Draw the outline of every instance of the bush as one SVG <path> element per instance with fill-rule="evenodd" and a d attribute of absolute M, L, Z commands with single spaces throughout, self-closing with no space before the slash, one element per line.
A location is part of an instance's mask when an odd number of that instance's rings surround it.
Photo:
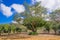
<path fill-rule="evenodd" d="M 15 33 L 16 26 L 15 25 L 11 25 L 11 32 Z"/>
<path fill-rule="evenodd" d="M 21 32 L 22 29 L 18 27 L 16 27 L 15 31 L 16 29 L 16 32 Z"/>
<path fill-rule="evenodd" d="M 8 33 L 11 32 L 10 25 L 8 24 L 4 24 L 2 28 L 2 29 L 4 33 Z"/>
<path fill-rule="evenodd" d="M 39 33 L 35 32 L 30 32 L 29 35 L 37 35 Z"/>

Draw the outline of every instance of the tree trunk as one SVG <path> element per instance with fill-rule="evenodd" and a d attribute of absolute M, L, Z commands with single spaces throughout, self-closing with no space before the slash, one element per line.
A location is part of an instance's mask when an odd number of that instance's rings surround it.
<path fill-rule="evenodd" d="M 32 25 L 32 31 L 35 32 L 36 32 L 36 27 L 35 29 L 34 25 Z"/>
<path fill-rule="evenodd" d="M 35 26 L 36 25 L 35 22 L 33 22 L 31 23 L 32 27 L 32 31 L 34 32 L 38 31 L 37 30 Z"/>
<path fill-rule="evenodd" d="M 55 34 L 56 36 L 56 30 L 54 30 Z"/>
<path fill-rule="evenodd" d="M 48 31 L 48 35 L 50 32 L 51 31 Z"/>

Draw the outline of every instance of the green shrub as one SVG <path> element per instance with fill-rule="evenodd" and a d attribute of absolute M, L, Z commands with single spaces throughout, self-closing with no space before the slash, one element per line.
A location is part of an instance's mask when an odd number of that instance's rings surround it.
<path fill-rule="evenodd" d="M 39 33 L 35 32 L 30 32 L 29 35 L 37 35 Z"/>
<path fill-rule="evenodd" d="M 18 27 L 16 27 L 15 31 L 16 29 L 16 32 L 21 32 L 22 29 Z"/>
<path fill-rule="evenodd" d="M 16 26 L 12 25 L 11 26 L 11 32 L 15 33 Z"/>

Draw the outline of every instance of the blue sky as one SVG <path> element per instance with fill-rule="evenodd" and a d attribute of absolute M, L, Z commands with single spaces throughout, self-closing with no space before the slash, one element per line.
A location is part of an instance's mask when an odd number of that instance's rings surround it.
<path fill-rule="evenodd" d="M 2 0 L 1 4 L 0 5 L 2 4 L 2 5 L 1 9 L 4 7 L 2 6 L 9 7 L 13 4 L 18 5 L 16 4 L 20 5 L 18 4 L 22 5 L 25 1 L 23 0 L 12 0 L 14 1 L 10 0 Z M 11 22 L 13 18 L 13 14 L 8 17 L 6 17 L 8 13 L 9 16 L 8 12 L 6 15 L 6 12 L 4 16 L 4 12 L 1 10 L 0 11 L 0 24 L 5 23 L 10 23 Z M 26 1 L 29 5 L 31 2 L 31 0 L 28 0 Z M 11 11 L 14 11 L 13 7 L 12 9 L 11 7 Z M 9 8 L 8 9 L 4 9 L 2 10 L 7 10 L 7 12 Z M 17 11 L 18 11 L 18 10 L 17 9 Z"/>
<path fill-rule="evenodd" d="M 60 8 L 60 0 L 0 0 L 0 7 L 1 5 L 0 10 L 0 24 L 5 23 L 11 23 L 12 20 L 15 12 L 20 13 L 25 11 L 25 5 L 24 7 L 23 3 L 26 2 L 29 4 L 34 4 L 34 2 L 37 2 L 42 1 L 41 4 L 43 6 L 49 9 L 50 10 L 54 10 L 58 8 Z"/>

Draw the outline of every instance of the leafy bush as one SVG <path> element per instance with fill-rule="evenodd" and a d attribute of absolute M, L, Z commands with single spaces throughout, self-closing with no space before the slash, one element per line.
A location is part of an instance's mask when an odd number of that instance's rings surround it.
<path fill-rule="evenodd" d="M 35 32 L 30 32 L 29 35 L 37 35 L 39 33 Z"/>
<path fill-rule="evenodd" d="M 16 26 L 15 25 L 11 25 L 11 32 L 15 33 Z"/>
<path fill-rule="evenodd" d="M 22 29 L 18 27 L 16 27 L 15 31 L 16 29 L 16 32 L 21 32 Z"/>
<path fill-rule="evenodd" d="M 5 24 L 4 27 L 4 33 L 8 33 L 9 31 L 10 26 L 7 24 Z"/>

